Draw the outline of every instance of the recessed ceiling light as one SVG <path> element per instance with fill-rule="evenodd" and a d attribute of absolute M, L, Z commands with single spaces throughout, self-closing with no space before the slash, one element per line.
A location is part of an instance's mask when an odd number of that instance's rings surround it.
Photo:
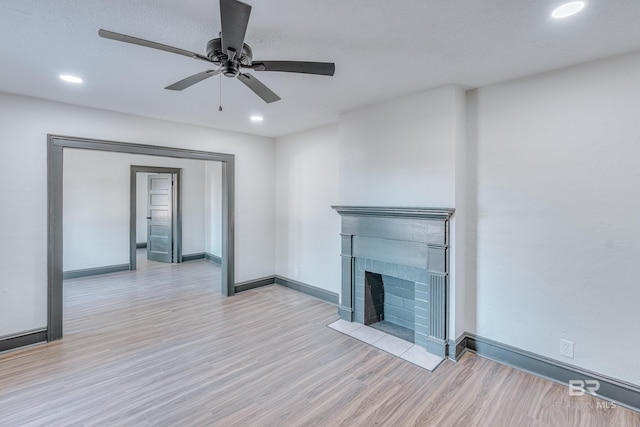
<path fill-rule="evenodd" d="M 262 116 L 258 115 L 253 115 L 250 117 L 251 121 L 256 122 L 262 122 L 264 120 Z"/>
<path fill-rule="evenodd" d="M 585 1 L 573 1 L 568 3 L 567 3 L 560 6 L 553 11 L 551 15 L 554 18 L 559 19 L 568 17 L 573 15 L 581 11 L 585 6 Z"/>
<path fill-rule="evenodd" d="M 60 79 L 67 82 L 74 83 L 78 84 L 83 82 L 83 80 L 79 77 L 71 75 L 63 74 L 59 76 Z"/>

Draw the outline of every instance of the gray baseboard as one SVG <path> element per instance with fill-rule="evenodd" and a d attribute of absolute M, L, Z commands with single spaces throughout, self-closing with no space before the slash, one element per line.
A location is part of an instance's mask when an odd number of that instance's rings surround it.
<path fill-rule="evenodd" d="M 310 285 L 297 281 L 280 276 L 275 275 L 262 278 L 235 284 L 235 289 L 236 293 L 245 291 L 256 288 L 273 284 L 277 284 L 306 294 L 338 306 L 339 298 L 338 294 Z"/>
<path fill-rule="evenodd" d="M 222 258 L 212 254 L 205 252 L 201 253 L 197 253 L 193 254 L 182 255 L 182 262 L 187 262 L 197 260 L 205 259 L 211 262 L 222 265 Z"/>
<path fill-rule="evenodd" d="M 600 387 L 597 391 L 597 396 L 636 411 L 640 411 L 640 386 L 615 379 L 552 359 L 472 334 L 466 333 L 456 340 L 456 360 L 467 349 L 480 355 L 496 361 L 533 374 L 567 386 L 570 380 L 599 381 Z"/>
<path fill-rule="evenodd" d="M 276 275 L 275 278 L 275 283 L 293 289 L 335 305 L 338 305 L 339 301 L 339 297 L 337 293 L 332 292 L 310 285 L 297 281 Z"/>
<path fill-rule="evenodd" d="M 115 265 L 100 267 L 67 271 L 63 272 L 63 280 L 71 279 L 90 276 L 105 274 L 123 271 L 128 271 L 130 268 L 129 264 L 118 264 L 120 265 Z"/>
<path fill-rule="evenodd" d="M 247 281 L 235 284 L 235 292 L 237 293 L 269 285 L 275 284 L 275 276 L 269 276 L 263 278 Z"/>
<path fill-rule="evenodd" d="M 192 254 L 182 255 L 181 260 L 181 262 L 187 262 L 192 261 L 205 259 L 205 253 L 195 253 L 197 254 Z"/>
<path fill-rule="evenodd" d="M 26 331 L 21 333 L 8 336 L 0 337 L 0 353 L 11 350 L 47 341 L 47 329 L 39 329 L 37 330 Z"/>
<path fill-rule="evenodd" d="M 218 264 L 222 264 L 222 258 L 216 255 L 206 252 L 204 254 L 205 259 L 206 259 L 211 262 Z"/>
<path fill-rule="evenodd" d="M 467 350 L 467 334 L 463 334 L 456 340 L 449 340 L 449 353 L 448 358 L 455 362 L 459 361 L 462 356 Z"/>
<path fill-rule="evenodd" d="M 141 243 L 136 243 L 136 248 L 139 249 L 146 248 L 147 246 L 147 242 L 139 242 Z"/>

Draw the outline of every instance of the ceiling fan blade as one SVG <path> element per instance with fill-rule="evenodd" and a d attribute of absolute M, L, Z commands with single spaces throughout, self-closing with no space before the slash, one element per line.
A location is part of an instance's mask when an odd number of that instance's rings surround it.
<path fill-rule="evenodd" d="M 222 48 L 224 53 L 227 53 L 229 49 L 233 49 L 239 56 L 242 53 L 245 35 L 251 11 L 251 6 L 245 3 L 235 0 L 220 0 L 221 28 Z"/>
<path fill-rule="evenodd" d="M 265 85 L 253 76 L 249 74 L 241 74 L 236 77 L 267 103 L 271 103 L 282 99 L 272 91 Z"/>
<path fill-rule="evenodd" d="M 254 61 L 251 68 L 257 71 L 270 71 L 287 72 L 313 74 L 320 75 L 333 76 L 335 72 L 335 63 L 315 62 L 291 61 Z"/>
<path fill-rule="evenodd" d="M 211 62 L 208 58 L 202 55 L 182 49 L 146 40 L 122 34 L 102 29 L 98 31 L 100 37 L 104 38 L 138 45 L 140 46 L 152 48 L 189 57 L 196 59 L 199 59 Z"/>
<path fill-rule="evenodd" d="M 208 70 L 191 76 L 177 82 L 171 85 L 166 87 L 165 89 L 179 91 L 183 90 L 193 85 L 210 77 L 220 74 L 221 69 L 216 70 Z"/>

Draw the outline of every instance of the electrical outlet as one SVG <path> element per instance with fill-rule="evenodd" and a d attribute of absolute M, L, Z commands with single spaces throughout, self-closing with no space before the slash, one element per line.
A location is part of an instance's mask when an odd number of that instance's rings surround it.
<path fill-rule="evenodd" d="M 560 342 L 560 354 L 563 356 L 570 358 L 574 358 L 574 342 L 563 339 L 561 339 Z"/>
<path fill-rule="evenodd" d="M 295 268 L 297 269 L 294 269 L 294 278 L 298 279 L 299 277 L 299 269 Z"/>

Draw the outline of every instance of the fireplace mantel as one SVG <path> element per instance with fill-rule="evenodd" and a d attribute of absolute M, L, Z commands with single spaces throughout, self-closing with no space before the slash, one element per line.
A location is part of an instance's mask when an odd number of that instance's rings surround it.
<path fill-rule="evenodd" d="M 342 216 L 348 215 L 353 216 L 369 216 L 388 217 L 411 218 L 436 219 L 443 220 L 447 220 L 454 214 L 454 209 L 444 208 L 403 207 L 381 206 L 331 206 Z"/>
<path fill-rule="evenodd" d="M 339 310 L 340 317 L 346 321 L 364 323 L 364 295 L 363 291 L 365 272 L 374 273 L 409 281 L 415 283 L 415 343 L 424 347 L 430 352 L 445 358 L 448 352 L 447 337 L 448 322 L 447 309 L 448 305 L 449 245 L 449 221 L 455 209 L 439 208 L 377 206 L 331 206 L 342 216 L 341 225 L 342 288 Z"/>

